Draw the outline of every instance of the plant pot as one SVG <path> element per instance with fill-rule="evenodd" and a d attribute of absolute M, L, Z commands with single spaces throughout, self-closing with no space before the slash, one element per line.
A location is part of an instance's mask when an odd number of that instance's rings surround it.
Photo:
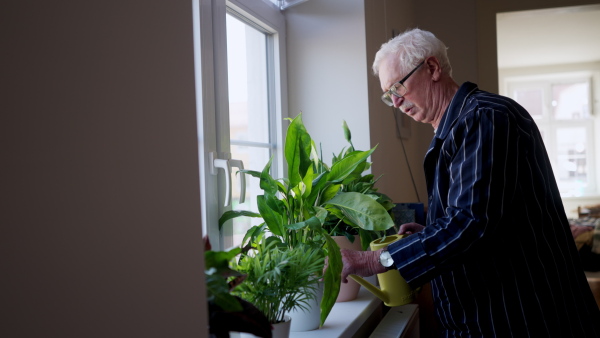
<path fill-rule="evenodd" d="M 276 323 L 277 324 L 272 324 L 273 329 L 272 330 L 272 338 L 288 338 L 290 335 L 290 331 L 292 320 L 293 319 L 289 316 L 285 316 L 285 318 L 284 322 Z"/>
<path fill-rule="evenodd" d="M 288 338 L 290 335 L 290 330 L 292 319 L 291 317 L 286 315 L 284 321 L 276 324 L 271 324 L 272 328 L 271 330 L 272 334 L 272 338 Z M 241 332 L 239 334 L 239 338 L 255 338 L 258 336 L 249 333 Z"/>
<path fill-rule="evenodd" d="M 338 296 L 335 302 L 344 302 L 353 300 L 357 298 L 358 293 L 360 289 L 360 284 L 355 281 L 351 279 L 348 279 L 348 283 L 341 283 L 340 287 L 340 291 Z M 332 236 L 333 240 L 337 243 L 340 249 L 362 250 L 360 242 L 360 238 L 357 234 L 353 243 L 350 242 L 347 237 L 343 236 Z"/>
<path fill-rule="evenodd" d="M 299 309 L 295 309 L 289 312 L 289 316 L 291 317 L 292 321 L 290 331 L 295 332 L 301 332 L 314 330 L 319 328 L 320 324 L 320 305 L 324 290 L 324 283 L 317 283 L 316 299 L 309 300 L 306 311 Z"/>

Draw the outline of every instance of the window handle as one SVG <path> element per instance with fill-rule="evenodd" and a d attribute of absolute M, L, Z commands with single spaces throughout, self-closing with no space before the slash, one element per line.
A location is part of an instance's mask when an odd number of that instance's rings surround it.
<path fill-rule="evenodd" d="M 225 188 L 225 197 L 224 206 L 226 207 L 231 204 L 231 181 L 230 183 L 231 168 L 229 160 L 216 158 L 216 153 L 210 152 L 209 154 L 210 172 L 213 175 L 218 175 L 218 168 L 225 170 L 225 175 L 224 175 L 226 187 Z"/>
<path fill-rule="evenodd" d="M 245 202 L 246 186 L 245 178 L 245 174 L 242 172 L 240 172 L 240 193 L 239 202 L 240 204 Z M 230 166 L 238 168 L 240 170 L 244 170 L 244 165 L 242 160 L 232 159 L 229 162 Z"/>

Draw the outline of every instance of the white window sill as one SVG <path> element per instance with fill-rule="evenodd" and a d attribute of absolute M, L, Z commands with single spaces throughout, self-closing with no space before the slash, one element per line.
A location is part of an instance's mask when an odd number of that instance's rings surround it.
<path fill-rule="evenodd" d="M 381 318 L 373 314 L 383 306 L 383 302 L 362 286 L 358 294 L 357 298 L 351 301 L 336 303 L 322 327 L 315 330 L 299 332 L 290 332 L 289 338 L 330 338 L 334 337 L 349 338 L 367 334 L 374 338 L 383 337 L 419 337 L 419 313 L 417 304 L 409 304 L 389 309 L 385 315 L 380 312 Z M 235 338 L 244 337 L 255 337 L 247 333 L 230 332 L 230 337 Z M 373 276 L 364 278 L 375 285 L 377 279 Z M 372 323 L 375 317 L 376 323 Z"/>
<path fill-rule="evenodd" d="M 352 337 L 367 320 L 382 302 L 370 292 L 363 287 L 361 287 L 356 299 L 351 301 L 336 303 L 322 327 L 316 330 L 300 332 L 290 332 L 290 338 L 303 338 L 308 337 L 313 338 Z"/>
<path fill-rule="evenodd" d="M 416 338 L 420 337 L 420 323 L 418 305 L 413 303 L 391 308 L 387 308 L 384 312 L 383 317 L 371 316 L 382 306 L 382 301 L 375 297 L 372 293 L 361 287 L 357 299 L 348 302 L 336 303 L 334 306 L 323 327 L 316 330 L 303 332 L 290 332 L 290 338 L 302 338 L 306 337 L 315 338 L 319 338 L 368 336 L 371 338 L 396 338 L 401 337 L 412 338 Z M 376 323 L 373 322 L 373 318 L 376 318 Z"/>

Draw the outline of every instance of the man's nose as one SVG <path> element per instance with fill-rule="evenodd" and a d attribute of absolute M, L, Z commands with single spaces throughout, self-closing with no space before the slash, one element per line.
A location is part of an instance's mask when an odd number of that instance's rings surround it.
<path fill-rule="evenodd" d="M 402 98 L 398 97 L 395 95 L 390 95 L 392 96 L 392 100 L 395 108 L 399 108 L 402 103 L 404 99 L 402 96 Z"/>

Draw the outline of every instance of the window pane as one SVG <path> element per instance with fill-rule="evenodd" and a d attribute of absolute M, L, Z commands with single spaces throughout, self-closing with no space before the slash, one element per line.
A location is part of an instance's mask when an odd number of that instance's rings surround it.
<path fill-rule="evenodd" d="M 227 14 L 227 42 L 228 66 L 230 142 L 231 158 L 242 160 L 246 169 L 257 171 L 262 171 L 269 160 L 271 153 L 269 115 L 269 99 L 267 35 L 232 15 Z M 262 194 L 259 184 L 259 180 L 249 175 L 245 175 L 246 187 L 245 203 L 239 204 L 240 190 L 239 174 L 235 174 L 232 180 L 232 209 L 257 212 L 256 196 Z M 233 220 L 233 245 L 240 245 L 247 230 L 252 226 L 262 223 L 262 218 L 238 217 Z"/>
<path fill-rule="evenodd" d="M 259 180 L 249 175 L 245 175 L 246 185 L 246 199 L 244 203 L 239 204 L 240 190 L 239 174 L 232 175 L 232 201 L 234 210 L 246 210 L 258 212 L 256 200 L 257 195 L 264 194 L 259 186 Z M 268 148 L 263 148 L 231 145 L 232 157 L 243 161 L 246 168 L 251 168 L 252 170 L 261 171 L 270 159 L 270 152 Z M 233 219 L 233 242 L 235 246 L 241 243 L 246 232 L 251 226 L 260 224 L 263 220 L 259 218 L 240 217 Z M 235 173 L 238 169 L 233 169 Z"/>
<path fill-rule="evenodd" d="M 230 139 L 238 140 L 269 143 L 268 104 L 267 59 L 266 35 L 231 15 L 227 13 L 227 39 L 228 61 L 229 108 L 230 120 Z"/>
<path fill-rule="evenodd" d="M 552 98 L 553 114 L 556 119 L 581 119 L 589 117 L 589 82 L 578 82 L 580 83 L 556 84 L 552 85 Z"/>
<path fill-rule="evenodd" d="M 543 90 L 540 88 L 533 89 L 519 89 L 515 90 L 514 97 L 516 101 L 520 104 L 530 113 L 533 118 L 539 118 L 543 116 Z"/>
<path fill-rule="evenodd" d="M 576 127 L 574 128 L 561 128 L 556 130 L 557 162 L 557 168 L 554 170 L 562 196 L 582 196 L 588 185 L 588 166 L 587 157 L 588 149 L 586 127 Z"/>

